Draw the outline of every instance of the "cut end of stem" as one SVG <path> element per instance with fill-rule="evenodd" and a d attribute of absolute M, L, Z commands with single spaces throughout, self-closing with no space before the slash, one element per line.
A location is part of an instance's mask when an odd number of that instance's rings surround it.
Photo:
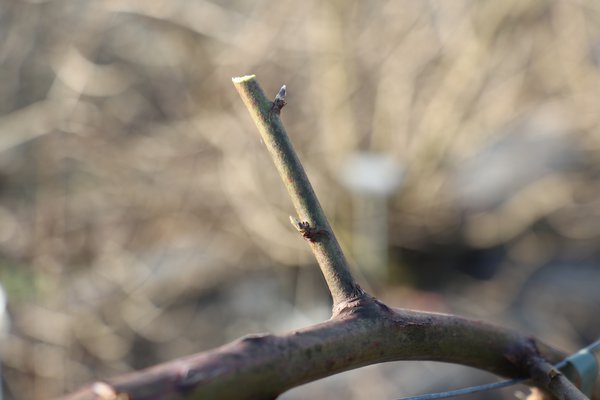
<path fill-rule="evenodd" d="M 236 84 L 251 80 L 255 78 L 256 77 L 253 73 L 252 75 L 247 75 L 239 77 L 233 77 L 232 80 L 233 83 Z"/>

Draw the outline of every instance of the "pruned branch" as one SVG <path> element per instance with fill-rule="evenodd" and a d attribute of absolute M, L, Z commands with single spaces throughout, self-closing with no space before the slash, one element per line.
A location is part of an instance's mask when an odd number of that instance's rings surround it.
<path fill-rule="evenodd" d="M 266 96 L 253 75 L 233 78 L 233 82 L 248 109 L 275 164 L 287 189 L 301 222 L 308 224 L 306 228 L 322 233 L 312 239 L 306 237 L 323 273 L 334 302 L 334 308 L 365 294 L 351 277 L 345 257 L 315 194 L 302 165 L 284 128 L 279 117 L 279 112 L 273 114 L 272 110 L 277 100 L 271 102 Z"/>
<path fill-rule="evenodd" d="M 80 400 L 102 399 L 106 400 L 207 399 L 271 399 L 295 386 L 347 370 L 375 363 L 400 360 L 431 360 L 462 364 L 512 378 L 530 377 L 530 382 L 560 399 L 585 399 L 584 395 L 550 364 L 563 359 L 566 355 L 530 337 L 485 323 L 448 315 L 427 313 L 401 309 L 392 309 L 362 291 L 350 274 L 345 258 L 279 118 L 279 113 L 285 104 L 285 87 L 278 93 L 279 101 L 269 102 L 253 76 L 232 79 L 258 128 L 290 195 L 301 220 L 292 219 L 293 224 L 308 242 L 318 261 L 334 300 L 334 313 L 330 321 L 281 335 L 252 335 L 210 351 L 180 359 L 104 382 L 95 383 L 63 399 Z M 594 399 L 600 399 L 595 392 Z"/>

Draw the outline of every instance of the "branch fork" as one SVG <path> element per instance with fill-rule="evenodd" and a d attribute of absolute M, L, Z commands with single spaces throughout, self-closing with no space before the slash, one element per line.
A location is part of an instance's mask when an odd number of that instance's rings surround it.
<path fill-rule="evenodd" d="M 541 388 L 540 393 L 549 393 L 561 400 L 582 400 L 587 398 L 568 380 L 566 375 L 555 370 L 551 364 L 564 359 L 566 354 L 530 337 L 482 322 L 469 320 L 455 316 L 391 308 L 363 291 L 350 274 L 346 260 L 280 119 L 271 117 L 279 114 L 285 105 L 286 86 L 282 87 L 272 102 L 267 98 L 253 75 L 232 79 L 260 133 L 291 198 L 299 218 L 290 217 L 291 223 L 307 241 L 318 262 L 333 299 L 333 315 L 331 320 L 282 335 L 252 335 L 209 351 L 197 354 L 103 382 L 92 384 L 62 400 L 131 399 L 139 400 L 216 398 L 221 399 L 272 399 L 290 388 L 343 371 L 375 363 L 398 360 L 430 360 L 463 364 L 508 377 L 530 376 L 530 384 Z M 600 400 L 600 394 L 596 390 L 592 399 Z"/>

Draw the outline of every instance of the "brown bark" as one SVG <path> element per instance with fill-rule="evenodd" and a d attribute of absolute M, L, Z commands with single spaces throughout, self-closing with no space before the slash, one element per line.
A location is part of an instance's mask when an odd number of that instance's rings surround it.
<path fill-rule="evenodd" d="M 294 225 L 308 242 L 320 266 L 334 301 L 333 316 L 329 321 L 282 335 L 252 335 L 210 351 L 184 358 L 104 382 L 98 382 L 64 398 L 70 400 L 110 399 L 114 400 L 201 399 L 272 399 L 292 387 L 343 371 L 375 363 L 399 360 L 433 360 L 467 365 L 507 377 L 529 377 L 532 385 L 540 387 L 560 399 L 586 399 L 565 376 L 549 365 L 565 358 L 564 354 L 530 337 L 485 323 L 448 315 L 427 313 L 401 309 L 392 309 L 362 291 L 350 274 L 346 260 L 279 118 L 279 113 L 286 102 L 273 103 L 268 100 L 253 75 L 233 80 L 258 128 L 290 195 L 301 221 L 294 220 Z"/>

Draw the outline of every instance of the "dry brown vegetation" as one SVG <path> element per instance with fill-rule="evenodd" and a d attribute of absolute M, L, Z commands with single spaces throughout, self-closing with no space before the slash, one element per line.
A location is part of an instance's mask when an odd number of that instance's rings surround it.
<path fill-rule="evenodd" d="M 600 5 L 595 1 L 260 1 L 159 0 L 155 1 L 30 1 L 4 0 L 0 6 L 0 278 L 7 295 L 10 318 L 1 347 L 5 394 L 8 399 L 40 399 L 67 392 L 92 379 L 107 377 L 213 347 L 247 333 L 284 330 L 328 318 L 327 295 L 309 252 L 289 223 L 290 202 L 231 83 L 231 77 L 254 72 L 273 95 L 286 82 L 289 95 L 283 118 L 338 236 L 351 251 L 355 200 L 338 180 L 345 161 L 356 151 L 384 152 L 406 168 L 405 184 L 389 201 L 390 274 L 388 281 L 362 280 L 390 304 L 444 310 L 498 321 L 531 331 L 555 345 L 572 350 L 600 333 L 595 311 L 600 304 L 595 282 L 599 282 L 600 196 Z M 414 377 L 424 370 L 384 371 L 371 368 L 330 384 L 348 398 L 395 397 L 427 388 Z M 460 264 L 472 275 L 493 275 L 495 280 L 475 281 L 455 271 Z M 320 396 L 318 388 L 308 388 L 304 395 Z M 397 387 L 400 374 L 408 380 Z"/>

